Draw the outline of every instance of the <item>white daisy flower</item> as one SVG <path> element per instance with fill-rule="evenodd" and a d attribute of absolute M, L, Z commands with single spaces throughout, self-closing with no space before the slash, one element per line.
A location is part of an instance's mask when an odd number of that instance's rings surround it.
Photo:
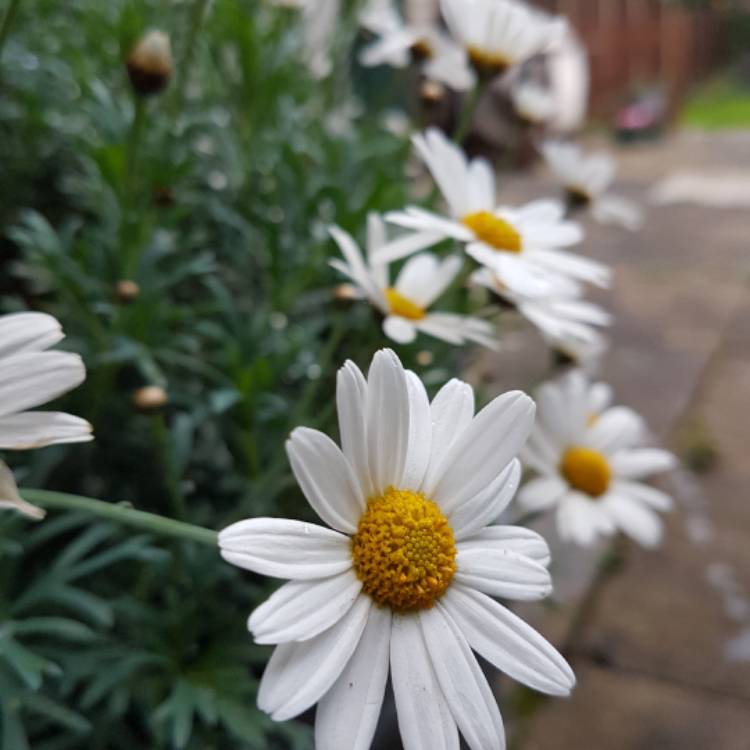
<path fill-rule="evenodd" d="M 85 379 L 85 368 L 79 356 L 70 352 L 44 351 L 64 338 L 60 324 L 51 316 L 39 313 L 18 313 L 0 316 L 0 450 L 27 450 L 54 444 L 91 441 L 91 426 L 84 420 L 66 413 L 29 411 L 27 409 L 47 402 L 78 386 Z M 45 512 L 20 498 L 10 469 L 0 460 L 0 508 L 11 508 L 33 518 L 42 518 Z"/>
<path fill-rule="evenodd" d="M 431 253 L 421 253 L 410 258 L 401 270 L 393 286 L 389 280 L 388 265 L 377 262 L 378 252 L 388 252 L 395 247 L 399 252 L 412 250 L 437 241 L 434 233 L 415 233 L 388 243 L 386 239 L 386 228 L 380 216 L 372 213 L 368 218 L 368 261 L 364 259 L 358 246 L 350 235 L 338 227 L 331 227 L 330 231 L 346 261 L 332 260 L 331 265 L 352 280 L 358 287 L 360 294 L 384 315 L 383 330 L 388 337 L 402 345 L 413 342 L 419 332 L 432 336 L 452 344 L 460 345 L 470 341 L 495 349 L 494 327 L 488 322 L 475 317 L 443 312 L 430 312 L 429 307 L 453 282 L 464 264 L 459 256 L 452 256 L 441 261 Z"/>
<path fill-rule="evenodd" d="M 554 294 L 536 295 L 523 295 L 510 291 L 498 276 L 488 269 L 482 268 L 472 274 L 471 281 L 490 290 L 512 305 L 518 312 L 535 326 L 549 345 L 566 353 L 582 348 L 600 346 L 606 340 L 598 328 L 608 326 L 611 321 L 611 315 L 600 306 L 580 298 L 580 290 L 574 286 L 568 289 L 562 288 Z"/>
<path fill-rule="evenodd" d="M 604 384 L 591 385 L 582 371 L 572 371 L 558 380 L 545 383 L 538 391 L 539 418 L 523 455 L 524 461 L 540 475 L 520 489 L 519 506 L 528 513 L 556 508 L 558 530 L 562 539 L 585 545 L 592 544 L 598 537 L 611 535 L 619 530 L 645 546 L 656 546 L 662 537 L 662 524 L 656 512 L 670 510 L 673 500 L 661 491 L 639 481 L 653 474 L 671 469 L 677 464 L 674 456 L 665 450 L 642 447 L 647 433 L 643 420 L 633 410 L 619 406 L 610 408 L 611 390 Z"/>
<path fill-rule="evenodd" d="M 468 90 L 475 85 L 476 77 L 469 64 L 466 51 L 436 26 L 412 25 L 405 23 L 391 3 L 378 0 L 367 8 L 360 20 L 364 26 L 377 35 L 377 39 L 363 49 L 359 59 L 363 66 L 389 65 L 398 68 L 404 68 L 413 60 L 421 61 L 423 74 L 429 79 L 439 82 L 458 91 Z"/>
<path fill-rule="evenodd" d="M 534 9 L 516 0 L 441 0 L 442 14 L 452 35 L 465 47 L 473 66 L 482 74 L 496 74 L 546 51 L 564 32 L 566 27 L 563 20 Z"/>
<path fill-rule="evenodd" d="M 258 643 L 278 644 L 262 677 L 257 705 L 279 722 L 294 717 L 318 702 L 315 730 L 317 750 L 366 750 L 372 742 L 390 670 L 402 740 L 406 750 L 458 748 L 460 731 L 471 750 L 501 750 L 505 747 L 503 723 L 493 695 L 471 649 L 499 669 L 535 689 L 554 695 L 568 695 L 576 680 L 569 666 L 549 643 L 491 596 L 535 601 L 550 593 L 549 550 L 541 537 L 526 528 L 491 525 L 511 500 L 520 474 L 516 456 L 533 425 L 534 402 L 518 391 L 501 395 L 475 416 L 473 392 L 467 384 L 452 379 L 430 403 L 420 379 L 404 369 L 394 353 L 385 349 L 374 356 L 367 380 L 351 361 L 340 370 L 336 392 L 342 448 L 318 431 L 298 427 L 286 445 L 294 474 L 311 506 L 329 528 L 301 521 L 261 518 L 239 522 L 220 532 L 219 543 L 224 560 L 257 573 L 291 579 L 250 615 L 249 627 Z"/>
<path fill-rule="evenodd" d="M 531 125 L 542 125 L 551 120 L 555 113 L 555 100 L 550 88 L 531 81 L 515 85 L 511 91 L 511 99 L 516 113 L 522 120 Z"/>
<path fill-rule="evenodd" d="M 615 224 L 631 231 L 637 231 L 643 224 L 643 215 L 639 207 L 629 200 L 607 193 L 616 176 L 617 166 L 615 159 L 609 154 L 602 152 L 585 154 L 579 145 L 560 141 L 548 141 L 541 145 L 542 153 L 551 170 L 562 183 L 566 191 L 569 205 L 572 209 L 585 208 L 589 210 L 594 219 L 603 224 Z"/>
<path fill-rule="evenodd" d="M 450 216 L 446 217 L 415 207 L 385 215 L 388 221 L 408 229 L 439 234 L 441 239 L 452 238 L 464 243 L 470 256 L 499 275 L 510 289 L 521 294 L 544 294 L 571 280 L 590 282 L 599 286 L 608 286 L 611 276 L 609 269 L 601 264 L 562 250 L 581 241 L 583 234 L 580 225 L 565 219 L 563 204 L 550 200 L 538 200 L 517 208 L 497 205 L 494 173 L 488 162 L 483 159 L 468 160 L 462 150 L 450 141 L 437 129 L 432 128 L 413 137 L 414 145 L 434 178 L 448 205 Z M 398 253 L 399 248 L 391 248 L 390 252 L 377 255 L 382 262 L 392 261 L 405 256 Z"/>

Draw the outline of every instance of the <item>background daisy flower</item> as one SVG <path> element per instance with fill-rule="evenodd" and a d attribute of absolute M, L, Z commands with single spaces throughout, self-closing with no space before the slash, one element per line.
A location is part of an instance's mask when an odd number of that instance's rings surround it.
<path fill-rule="evenodd" d="M 523 3 L 512 0 L 441 0 L 441 9 L 446 23 L 452 34 L 466 49 L 470 60 L 479 72 L 490 75 L 500 73 L 544 51 L 563 33 L 565 26 L 562 20 L 533 9 Z"/>
<path fill-rule="evenodd" d="M 530 440 L 524 450 L 523 459 L 539 476 L 526 484 L 519 493 L 519 506 L 528 513 L 556 508 L 557 526 L 561 538 L 583 545 L 590 545 L 599 538 L 621 531 L 645 546 L 655 546 L 661 540 L 662 524 L 656 512 L 672 508 L 672 499 L 663 492 L 640 482 L 647 476 L 673 468 L 676 464 L 674 456 L 665 450 L 642 447 L 647 432 L 643 420 L 632 410 L 622 406 L 608 407 L 612 391 L 603 384 L 591 385 L 582 371 L 574 371 L 557 380 L 546 383 L 537 392 L 539 416 Z"/>
<path fill-rule="evenodd" d="M 559 141 L 547 141 L 541 147 L 542 153 L 548 165 L 566 190 L 568 202 L 572 209 L 583 208 L 589 210 L 593 218 L 603 224 L 616 224 L 631 231 L 636 231 L 642 226 L 643 218 L 642 211 L 632 202 L 608 192 L 616 176 L 617 166 L 615 159 L 607 153 L 602 152 L 586 154 L 578 144 Z"/>
<path fill-rule="evenodd" d="M 545 341 L 552 347 L 565 351 L 582 347 L 601 345 L 605 339 L 598 328 L 608 326 L 611 321 L 611 315 L 600 306 L 581 298 L 580 293 L 576 288 L 562 288 L 550 294 L 538 295 L 523 295 L 510 291 L 493 272 L 483 267 L 474 272 L 471 277 L 472 283 L 485 287 L 509 303 L 538 329 Z"/>
<path fill-rule="evenodd" d="M 50 401 L 79 385 L 85 378 L 85 368 L 79 356 L 71 353 L 46 350 L 64 338 L 60 324 L 51 316 L 39 313 L 18 313 L 0 316 L 0 450 L 24 450 L 38 448 L 54 444 L 91 441 L 91 426 L 84 420 L 66 413 L 29 411 L 28 409 Z M 44 511 L 20 499 L 11 470 L 0 460 L 0 508 L 11 508 L 31 517 L 40 518 L 44 516 Z"/>
<path fill-rule="evenodd" d="M 353 238 L 340 228 L 331 226 L 330 232 L 344 255 L 345 261 L 332 260 L 331 265 L 352 280 L 357 286 L 361 296 L 365 298 L 384 315 L 383 330 L 387 336 L 398 343 L 407 344 L 415 340 L 419 331 L 458 346 L 472 340 L 490 348 L 498 348 L 493 326 L 488 322 L 475 317 L 443 312 L 430 312 L 429 307 L 454 281 L 463 266 L 461 257 L 451 256 L 441 260 L 432 254 L 422 253 L 410 258 L 401 270 L 394 283 L 390 285 L 388 265 L 378 262 L 379 250 L 388 253 L 391 247 L 385 240 L 385 228 L 379 216 L 371 215 L 368 222 L 368 257 L 367 262 Z M 413 245 L 432 241 L 430 234 L 423 236 L 416 234 L 393 242 L 401 247 L 410 241 Z"/>
<path fill-rule="evenodd" d="M 402 227 L 422 232 L 433 232 L 442 239 L 451 238 L 465 244 L 466 252 L 477 261 L 495 271 L 509 288 L 522 294 L 540 294 L 550 292 L 554 285 L 568 279 L 608 286 L 611 274 L 603 264 L 560 250 L 582 241 L 583 232 L 578 224 L 565 219 L 563 204 L 550 200 L 537 200 L 519 208 L 497 207 L 495 178 L 489 163 L 483 159 L 468 160 L 463 151 L 450 141 L 437 129 L 432 128 L 413 137 L 414 146 L 432 175 L 448 205 L 450 216 L 446 217 L 415 207 L 385 215 L 388 221 Z M 394 260 L 405 255 L 394 249 L 381 257 L 385 260 Z"/>
<path fill-rule="evenodd" d="M 567 695 L 576 682 L 571 669 L 555 649 L 519 618 L 490 597 L 539 600 L 550 592 L 547 545 L 537 534 L 523 528 L 491 525 L 512 499 L 520 475 L 516 455 L 533 427 L 534 402 L 518 391 L 498 397 L 475 416 L 472 388 L 457 380 L 450 381 L 430 403 L 421 381 L 387 349 L 375 354 L 367 379 L 351 361 L 339 371 L 337 393 L 341 448 L 321 432 L 299 427 L 286 445 L 292 469 L 308 501 L 327 527 L 298 521 L 263 518 L 241 521 L 220 532 L 221 555 L 229 562 L 261 574 L 291 579 L 252 614 L 248 625 L 258 643 L 278 644 L 262 678 L 257 704 L 277 720 L 290 719 L 318 703 L 315 728 L 317 750 L 368 749 L 377 724 L 389 671 L 393 687 L 401 735 L 406 750 L 457 747 L 459 730 L 472 750 L 499 750 L 505 747 L 502 719 L 488 683 L 471 650 L 476 651 L 493 665 L 536 690 L 555 695 Z"/>
<path fill-rule="evenodd" d="M 360 17 L 361 24 L 378 37 L 360 52 L 359 62 L 365 66 L 388 65 L 399 68 L 407 67 L 412 61 L 419 62 L 423 73 L 427 78 L 444 84 L 457 91 L 467 90 L 475 86 L 476 76 L 469 64 L 465 50 L 436 26 L 414 25 L 405 23 L 393 4 L 378 0 L 367 7 Z"/>

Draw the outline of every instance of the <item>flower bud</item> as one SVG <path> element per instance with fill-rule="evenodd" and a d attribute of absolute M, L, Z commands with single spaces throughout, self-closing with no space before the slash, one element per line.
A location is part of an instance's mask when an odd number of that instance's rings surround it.
<path fill-rule="evenodd" d="M 129 304 L 136 300 L 140 293 L 140 288 L 138 284 L 131 280 L 119 280 L 115 287 L 115 297 L 117 302 L 124 305 Z"/>
<path fill-rule="evenodd" d="M 333 288 L 332 293 L 333 298 L 338 301 L 350 301 L 357 300 L 359 296 L 356 289 L 352 284 L 346 283 L 342 283 Z"/>
<path fill-rule="evenodd" d="M 422 84 L 419 93 L 422 101 L 428 104 L 436 104 L 442 101 L 446 95 L 446 88 L 442 83 L 427 79 Z"/>
<path fill-rule="evenodd" d="M 148 385 L 140 388 L 133 393 L 132 400 L 135 407 L 144 412 L 154 411 L 164 406 L 168 403 L 168 395 L 164 388 L 154 385 Z"/>
<path fill-rule="evenodd" d="M 164 89 L 172 73 L 173 63 L 170 40 L 166 33 L 156 30 L 150 30 L 137 43 L 128 56 L 126 64 L 131 83 L 137 93 L 144 96 L 155 94 Z"/>

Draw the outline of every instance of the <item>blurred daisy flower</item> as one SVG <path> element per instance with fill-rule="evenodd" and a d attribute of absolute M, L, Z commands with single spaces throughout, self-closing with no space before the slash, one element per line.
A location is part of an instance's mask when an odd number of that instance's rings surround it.
<path fill-rule="evenodd" d="M 436 237 L 431 233 L 418 233 L 387 243 L 386 228 L 380 216 L 372 213 L 368 218 L 367 261 L 351 236 L 338 227 L 331 227 L 330 232 L 346 260 L 332 259 L 331 265 L 352 280 L 356 285 L 360 296 L 366 299 L 384 315 L 383 331 L 392 340 L 402 344 L 412 343 L 420 332 L 459 346 L 470 340 L 496 350 L 493 326 L 486 321 L 474 317 L 442 312 L 430 312 L 429 307 L 454 281 L 461 270 L 463 263 L 461 257 L 453 256 L 441 260 L 429 253 L 422 253 L 409 259 L 392 285 L 389 280 L 388 265 L 378 262 L 378 252 L 388 252 L 394 246 L 403 250 L 434 243 Z"/>
<path fill-rule="evenodd" d="M 438 129 L 431 128 L 423 134 L 413 136 L 414 145 L 436 182 L 448 205 L 450 216 L 446 217 L 415 207 L 387 214 L 388 221 L 408 229 L 439 234 L 441 239 L 450 238 L 465 243 L 467 253 L 477 261 L 495 272 L 513 292 L 531 295 L 545 294 L 568 281 L 586 281 L 604 287 L 610 283 L 610 270 L 601 264 L 561 250 L 582 241 L 583 233 L 580 225 L 565 219 L 563 204 L 550 200 L 538 200 L 517 208 L 497 206 L 494 174 L 488 162 L 483 159 L 468 160 L 463 151 L 450 141 Z M 392 248 L 391 252 L 380 254 L 382 260 L 392 261 L 405 256 L 398 254 L 399 248 Z"/>
<path fill-rule="evenodd" d="M 459 730 L 471 750 L 502 750 L 505 746 L 503 724 L 493 693 L 472 650 L 508 675 L 541 692 L 567 696 L 576 680 L 569 666 L 554 648 L 522 620 L 490 597 L 538 600 L 550 593 L 549 552 L 543 538 L 525 528 L 490 525 L 510 502 L 520 476 L 517 456 L 533 425 L 534 403 L 520 391 L 503 394 L 474 416 L 474 395 L 469 385 L 453 379 L 430 401 L 417 375 L 404 369 L 394 353 L 384 349 L 374 356 L 367 379 L 350 361 L 338 373 L 337 402 L 342 447 L 317 430 L 297 428 L 286 446 L 294 474 L 310 505 L 327 526 L 292 520 L 260 518 L 237 522 L 220 533 L 219 543 L 224 560 L 259 574 L 290 579 L 250 616 L 248 625 L 258 644 L 278 644 L 261 679 L 257 705 L 278 722 L 297 716 L 317 703 L 315 741 L 317 750 L 366 750 L 372 742 L 390 672 L 402 740 L 406 750 L 458 747 Z"/>
<path fill-rule="evenodd" d="M 672 506 L 672 499 L 664 493 L 641 482 L 645 477 L 671 469 L 677 464 L 674 456 L 665 450 L 641 447 L 648 433 L 643 420 L 633 410 L 620 406 L 610 407 L 611 393 L 604 384 L 591 384 L 581 371 L 572 371 L 558 380 L 545 383 L 537 393 L 539 417 L 522 458 L 539 476 L 525 485 L 519 493 L 519 507 L 528 513 L 556 508 L 557 528 L 562 539 L 589 546 L 600 537 L 612 535 L 619 530 L 645 546 L 654 547 L 661 541 L 662 525 L 656 511 L 668 511 Z"/>
<path fill-rule="evenodd" d="M 65 413 L 30 411 L 26 410 L 56 398 L 79 385 L 85 378 L 85 368 L 79 356 L 71 353 L 46 350 L 64 338 L 61 326 L 52 316 L 39 313 L 18 313 L 0 316 L 0 450 L 27 450 L 55 444 L 90 441 L 92 437 L 89 422 Z M 5 463 L 0 460 L 0 508 L 10 508 L 35 519 L 43 517 L 44 511 L 26 502 L 19 496 L 12 473 Z"/>
<path fill-rule="evenodd" d="M 578 144 L 559 141 L 548 141 L 541 145 L 542 153 L 548 165 L 566 190 L 569 207 L 573 210 L 580 209 L 588 209 L 593 218 L 603 224 L 615 224 L 631 231 L 637 231 L 643 225 L 643 215 L 639 207 L 632 202 L 620 197 L 608 193 L 616 175 L 617 167 L 615 159 L 607 153 L 601 152 L 586 155 Z"/>
<path fill-rule="evenodd" d="M 605 340 L 598 328 L 610 325 L 611 315 L 600 306 L 580 298 L 580 291 L 575 286 L 561 287 L 552 294 L 534 295 L 522 295 L 509 290 L 498 276 L 488 269 L 482 268 L 474 272 L 471 277 L 471 282 L 489 289 L 513 307 L 536 327 L 549 345 L 566 353 L 576 351 L 581 348 L 601 346 Z"/>
<path fill-rule="evenodd" d="M 544 52 L 564 33 L 566 26 L 562 19 L 548 15 L 516 0 L 441 0 L 440 4 L 443 16 L 449 29 L 456 40 L 464 46 L 473 65 L 480 74 L 491 75 L 501 73 L 509 68 Z"/>
<path fill-rule="evenodd" d="M 468 90 L 475 85 L 476 77 L 468 61 L 466 51 L 436 26 L 416 26 L 405 23 L 392 2 L 380 0 L 371 1 L 360 17 L 360 23 L 378 38 L 363 49 L 359 58 L 361 64 L 365 66 L 389 65 L 398 68 L 404 68 L 414 61 L 420 62 L 422 72 L 426 78 L 443 84 L 457 91 Z"/>

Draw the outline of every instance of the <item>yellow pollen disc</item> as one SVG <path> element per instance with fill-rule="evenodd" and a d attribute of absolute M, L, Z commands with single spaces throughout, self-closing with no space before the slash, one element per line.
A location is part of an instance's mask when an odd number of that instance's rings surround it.
<path fill-rule="evenodd" d="M 430 59 L 434 56 L 434 51 L 431 44 L 427 40 L 421 39 L 413 43 L 411 47 L 411 52 L 415 59 L 420 60 Z"/>
<path fill-rule="evenodd" d="M 511 224 L 488 211 L 479 211 L 466 215 L 463 219 L 463 224 L 473 231 L 478 239 L 499 251 L 518 253 L 522 251 L 522 237 Z"/>
<path fill-rule="evenodd" d="M 399 293 L 396 289 L 389 287 L 383 290 L 391 313 L 398 316 L 413 320 L 420 320 L 424 318 L 426 314 L 424 309 Z"/>
<path fill-rule="evenodd" d="M 357 532 L 352 539 L 352 554 L 354 570 L 363 584 L 363 591 L 374 599 L 377 604 L 402 612 L 428 608 L 446 591 L 456 571 L 456 549 L 453 534 L 447 520 L 436 504 L 420 493 L 389 487 L 383 495 L 371 498 L 360 520 Z"/>
<path fill-rule="evenodd" d="M 495 74 L 503 71 L 512 65 L 512 61 L 505 56 L 499 53 L 490 52 L 473 45 L 469 45 L 467 51 L 469 59 L 477 71 L 481 73 L 490 73 Z"/>
<path fill-rule="evenodd" d="M 607 460 L 600 452 L 584 447 L 571 447 L 564 453 L 560 466 L 560 471 L 563 476 L 573 488 L 594 497 L 599 497 L 607 491 L 611 477 L 611 470 Z"/>

